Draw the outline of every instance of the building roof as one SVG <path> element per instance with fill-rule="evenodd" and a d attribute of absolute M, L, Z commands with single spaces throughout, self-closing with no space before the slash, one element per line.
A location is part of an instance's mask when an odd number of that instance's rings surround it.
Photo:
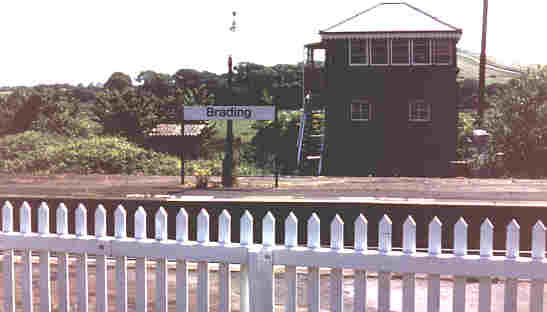
<path fill-rule="evenodd" d="M 158 124 L 149 134 L 149 136 L 181 136 L 181 124 Z M 196 136 L 200 135 L 202 130 L 205 128 L 206 124 L 184 124 L 184 136 Z"/>
<path fill-rule="evenodd" d="M 396 3 L 380 3 L 374 6 L 321 31 L 320 35 L 325 39 L 339 38 L 350 35 L 366 34 L 373 35 L 388 35 L 402 37 L 411 36 L 428 37 L 432 36 L 437 37 L 452 37 L 458 39 L 461 34 L 461 29 L 455 27 L 405 2 L 400 2 Z"/>

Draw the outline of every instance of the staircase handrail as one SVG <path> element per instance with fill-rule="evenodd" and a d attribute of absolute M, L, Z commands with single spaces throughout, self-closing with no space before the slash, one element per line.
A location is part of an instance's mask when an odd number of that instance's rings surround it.
<path fill-rule="evenodd" d="M 299 166 L 302 158 L 302 150 L 304 133 L 306 117 L 306 114 L 304 110 L 303 111 L 300 117 L 300 122 L 299 133 L 297 143 L 297 166 Z"/>

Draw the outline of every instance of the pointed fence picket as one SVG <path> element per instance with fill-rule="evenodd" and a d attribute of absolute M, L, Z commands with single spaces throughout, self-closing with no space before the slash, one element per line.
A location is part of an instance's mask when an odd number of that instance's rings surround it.
<path fill-rule="evenodd" d="M 146 257 L 142 256 L 136 258 L 136 306 L 138 312 L 147 312 L 148 302 L 147 280 L 147 276 Z M 147 239 L 146 234 L 147 233 L 146 228 L 146 220 L 147 216 L 146 212 L 142 206 L 139 206 L 135 214 L 134 226 L 135 230 L 135 239 L 138 241 L 146 242 Z"/>
<path fill-rule="evenodd" d="M 313 312 L 320 312 L 320 276 L 319 267 L 315 266 L 308 266 L 308 311 Z M 320 220 L 316 213 L 313 213 L 308 220 L 307 227 L 307 247 L 312 250 L 316 250 L 320 248 Z"/>
<path fill-rule="evenodd" d="M 176 241 L 167 238 L 167 211 L 161 206 L 154 215 L 155 235 L 153 239 L 146 236 L 147 214 L 143 207 L 139 207 L 134 215 L 135 231 L 134 237 L 127 237 L 126 227 L 128 215 L 122 206 L 117 207 L 114 214 L 114 237 L 106 234 L 106 209 L 100 204 L 95 211 L 94 220 L 95 236 L 89 236 L 87 232 L 87 210 L 82 204 L 75 209 L 75 234 L 68 233 L 68 207 L 61 203 L 56 210 L 56 233 L 50 233 L 49 217 L 50 209 L 46 203 L 41 203 L 37 211 L 38 233 L 31 232 L 31 208 L 25 201 L 19 209 L 19 232 L 14 232 L 14 208 L 8 201 L 2 205 L 2 231 L 0 235 L 0 249 L 3 255 L 3 311 L 15 312 L 16 295 L 21 297 L 23 312 L 33 312 L 32 265 L 32 251 L 38 251 L 40 256 L 39 279 L 40 312 L 52 312 L 52 296 L 56 296 L 56 311 L 69 311 L 69 306 L 75 305 L 78 312 L 88 312 L 87 254 L 95 255 L 97 280 L 96 299 L 97 311 L 107 311 L 107 257 L 116 260 L 115 289 L 116 311 L 128 311 L 127 284 L 127 258 L 136 259 L 136 311 L 147 311 L 147 260 L 156 261 L 155 311 L 168 311 L 168 261 L 176 259 L 176 312 L 190 311 L 188 304 L 189 282 L 187 261 L 198 263 L 198 278 L 196 311 L 209 311 L 209 263 L 219 263 L 219 311 L 231 311 L 230 264 L 241 264 L 241 311 L 273 311 L 275 304 L 273 265 L 285 266 L 285 282 L 288 292 L 284 303 L 286 311 L 296 311 L 298 306 L 296 266 L 308 266 L 308 311 L 320 311 L 319 268 L 326 267 L 331 269 L 329 285 L 329 305 L 331 311 L 343 311 L 344 295 L 344 269 L 354 270 L 354 311 L 367 310 L 367 273 L 378 272 L 378 311 L 389 311 L 391 298 L 391 273 L 402 273 L 402 311 L 415 311 L 415 274 L 427 274 L 427 311 L 440 311 L 440 275 L 453 275 L 453 311 L 465 311 L 465 296 L 466 280 L 471 277 L 479 277 L 479 311 L 491 311 L 492 278 L 501 277 L 505 279 L 504 311 L 516 311 L 519 279 L 531 279 L 529 311 L 543 311 L 544 299 L 544 284 L 547 277 L 547 262 L 545 258 L 546 228 L 540 220 L 532 228 L 532 257 L 522 257 L 520 250 L 520 225 L 513 219 L 506 227 L 506 255 L 493 256 L 493 224 L 486 218 L 480 228 L 480 255 L 467 255 L 468 225 L 461 217 L 454 226 L 453 253 L 444 253 L 441 245 L 442 221 L 435 217 L 428 225 L 428 252 L 416 252 L 416 222 L 409 216 L 403 224 L 402 251 L 394 251 L 392 247 L 392 220 L 385 214 L 378 223 L 378 249 L 368 247 L 368 220 L 360 214 L 353 222 L 354 248 L 344 245 L 344 220 L 337 214 L 330 224 L 331 245 L 327 247 L 320 246 L 320 221 L 315 212 L 307 221 L 307 246 L 298 246 L 298 220 L 292 212 L 285 220 L 284 245 L 276 245 L 276 218 L 269 211 L 262 220 L 262 243 L 256 245 L 253 240 L 253 217 L 247 210 L 240 219 L 240 243 L 231 242 L 231 215 L 224 210 L 219 217 L 218 242 L 210 242 L 210 216 L 203 208 L 197 218 L 197 241 L 188 240 L 188 214 L 181 207 L 176 216 Z M 68 259 L 76 257 L 76 279 L 74 283 L 77 295 L 73 304 L 69 294 Z M 15 250 L 22 252 L 21 293 L 15 294 Z M 57 280 L 55 294 L 51 294 L 50 252 L 57 258 Z"/>
<path fill-rule="evenodd" d="M 23 300 L 23 304 L 24 312 L 32 312 L 33 308 L 33 298 L 32 275 L 32 249 L 23 249 L 23 276 L 22 280 Z M 20 231 L 22 235 L 31 235 L 31 210 L 30 205 L 25 201 L 20 208 Z M 10 311 L 7 308 L 6 311 Z"/>

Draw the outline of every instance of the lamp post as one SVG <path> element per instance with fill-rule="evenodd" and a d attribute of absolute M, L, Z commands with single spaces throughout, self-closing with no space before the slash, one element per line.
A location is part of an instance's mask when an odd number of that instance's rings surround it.
<path fill-rule="evenodd" d="M 233 187 L 233 120 L 227 120 L 227 127 L 225 145 L 225 156 L 223 160 L 223 168 L 222 183 L 224 187 Z M 232 63 L 232 57 L 233 56 L 229 55 L 228 60 L 228 85 L 229 93 L 230 105 L 234 105 L 234 103 L 231 103 L 233 98 L 232 81 L 233 76 Z M 235 33 L 236 29 L 236 24 L 235 20 L 236 12 L 232 12 L 233 17 L 233 21 L 229 31 Z"/>

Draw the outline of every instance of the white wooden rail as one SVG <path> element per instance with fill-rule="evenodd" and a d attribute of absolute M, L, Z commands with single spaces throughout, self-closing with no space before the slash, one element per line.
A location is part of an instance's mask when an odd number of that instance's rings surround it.
<path fill-rule="evenodd" d="M 219 297 L 220 311 L 230 311 L 231 295 L 230 264 L 241 264 L 241 311 L 273 311 L 275 303 L 273 265 L 286 266 L 284 277 L 288 293 L 284 303 L 286 311 L 297 311 L 297 266 L 308 267 L 308 311 L 320 311 L 319 268 L 330 267 L 329 299 L 330 311 L 343 311 L 343 269 L 354 269 L 354 311 L 364 311 L 367 307 L 367 273 L 378 272 L 378 311 L 390 311 L 392 273 L 403 273 L 402 311 L 415 311 L 415 273 L 427 274 L 427 311 L 440 311 L 440 275 L 454 275 L 453 311 L 465 311 L 465 292 L 466 278 L 479 277 L 479 311 L 491 311 L 492 277 L 505 277 L 504 311 L 517 311 L 517 279 L 531 279 L 530 312 L 543 311 L 544 282 L 547 278 L 547 263 L 545 259 L 546 228 L 540 220 L 532 228 L 532 257 L 522 257 L 519 250 L 520 228 L 514 219 L 507 225 L 506 256 L 493 256 L 493 224 L 487 219 L 482 223 L 480 231 L 480 255 L 467 255 L 467 223 L 461 218 L 454 226 L 454 253 L 441 253 L 441 221 L 435 217 L 428 226 L 428 252 L 416 252 L 416 223 L 410 216 L 403 224 L 402 252 L 392 250 L 392 222 L 386 214 L 380 221 L 378 235 L 379 246 L 376 251 L 368 248 L 368 221 L 361 214 L 354 222 L 354 247 L 348 249 L 344 244 L 344 222 L 338 214 L 330 223 L 330 247 L 320 247 L 320 220 L 315 213 L 307 221 L 307 246 L 298 246 L 298 220 L 292 212 L 285 221 L 285 245 L 276 245 L 275 218 L 270 212 L 262 220 L 262 244 L 255 244 L 253 238 L 253 218 L 247 210 L 240 219 L 240 243 L 231 243 L 231 217 L 226 210 L 219 217 L 219 242 L 210 242 L 209 214 L 202 208 L 197 218 L 197 241 L 189 241 L 188 215 L 182 207 L 176 214 L 176 240 L 167 239 L 167 211 L 160 207 L 155 214 L 155 238 L 146 237 L 147 212 L 140 206 L 134 215 L 135 233 L 133 239 L 126 235 L 127 214 L 122 205 L 116 208 L 114 216 L 115 232 L 113 237 L 106 234 L 106 210 L 100 204 L 94 215 L 95 236 L 87 235 L 87 209 L 81 204 L 75 210 L 75 234 L 68 233 L 68 208 L 62 204 L 56 210 L 56 235 L 49 232 L 49 207 L 43 202 L 38 209 L 38 233 L 31 232 L 31 208 L 25 201 L 20 208 L 19 232 L 14 231 L 14 209 L 8 201 L 2 207 L 2 231 L 0 235 L 0 249 L 3 254 L 3 311 L 15 312 L 15 289 L 14 250 L 22 251 L 21 297 L 24 312 L 33 312 L 32 264 L 31 251 L 38 251 L 40 256 L 39 312 L 49 312 L 52 308 L 50 266 L 50 253 L 56 253 L 58 270 L 56 301 L 58 311 L 67 312 L 70 306 L 69 283 L 75 283 L 77 291 L 76 303 L 77 311 L 88 312 L 87 254 L 96 256 L 97 284 L 96 311 L 107 311 L 108 305 L 114 305 L 117 311 L 128 311 L 127 284 L 127 256 L 136 259 L 136 311 L 147 311 L 146 261 L 156 261 L 155 311 L 168 311 L 167 261 L 176 261 L 176 311 L 209 311 L 209 263 L 219 263 Z M 197 301 L 195 307 L 188 307 L 188 261 L 197 263 Z M 77 256 L 76 281 L 68 281 L 68 256 Z M 106 257 L 116 260 L 115 281 L 107 280 Z M 107 302 L 107 283 L 115 283 L 116 303 Z"/>

